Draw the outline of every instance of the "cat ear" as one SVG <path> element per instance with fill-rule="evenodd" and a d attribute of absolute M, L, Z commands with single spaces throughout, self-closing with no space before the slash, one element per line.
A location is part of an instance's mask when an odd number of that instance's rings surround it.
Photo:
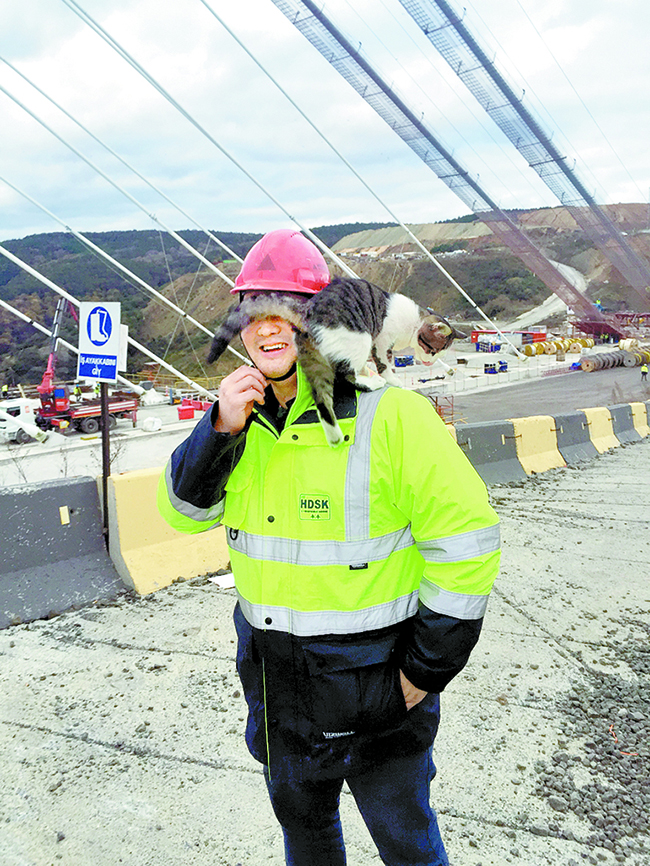
<path fill-rule="evenodd" d="M 452 340 L 457 339 L 466 339 L 467 335 L 453 327 L 446 319 L 438 314 L 432 308 L 426 307 L 428 315 L 424 321 L 437 322 L 441 323 L 449 329 L 446 333 L 450 336 Z"/>
<path fill-rule="evenodd" d="M 420 348 L 430 355 L 434 355 L 447 349 L 452 343 L 458 333 L 448 322 L 439 320 L 440 317 L 427 316 L 422 322 L 418 331 L 417 337 L 417 341 Z"/>

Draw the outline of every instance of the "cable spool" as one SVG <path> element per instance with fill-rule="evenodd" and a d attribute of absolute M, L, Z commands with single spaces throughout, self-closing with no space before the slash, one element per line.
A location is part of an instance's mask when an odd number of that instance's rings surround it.
<path fill-rule="evenodd" d="M 633 367 L 638 365 L 639 363 L 638 357 L 631 352 L 625 351 L 621 352 L 622 358 L 622 364 L 626 367 Z"/>
<path fill-rule="evenodd" d="M 581 365 L 581 369 L 585 372 L 592 372 L 596 370 L 596 362 L 595 358 L 583 358 L 580 363 Z"/>
<path fill-rule="evenodd" d="M 582 344 L 579 342 L 575 341 L 570 343 L 570 345 L 568 349 L 569 353 L 574 353 L 578 354 L 580 353 L 582 348 Z"/>
<path fill-rule="evenodd" d="M 545 341 L 543 342 L 538 342 L 537 344 L 533 344 L 536 346 L 535 354 L 538 355 L 544 354 L 545 350 L 546 343 Z"/>
<path fill-rule="evenodd" d="M 526 344 L 523 348 L 524 354 L 529 357 L 536 355 L 536 344 Z"/>
<path fill-rule="evenodd" d="M 616 352 L 617 353 L 606 353 L 595 356 L 596 370 L 604 369 L 610 369 L 614 367 L 619 366 L 621 362 L 620 353 Z"/>
<path fill-rule="evenodd" d="M 557 344 L 553 341 L 548 341 L 544 344 L 545 346 L 544 353 L 548 355 L 554 355 L 557 351 Z"/>

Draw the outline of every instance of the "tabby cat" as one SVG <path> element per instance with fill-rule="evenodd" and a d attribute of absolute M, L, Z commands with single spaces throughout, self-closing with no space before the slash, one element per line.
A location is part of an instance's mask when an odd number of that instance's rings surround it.
<path fill-rule="evenodd" d="M 286 320 L 293 326 L 298 360 L 310 385 L 319 416 L 329 445 L 336 446 L 344 439 L 335 416 L 333 402 L 334 379 L 340 375 L 360 390 L 372 390 L 383 387 L 386 382 L 399 386 L 399 380 L 390 367 L 393 351 L 412 347 L 416 359 L 427 364 L 429 358 L 448 348 L 454 339 L 463 336 L 444 319 L 429 309 L 424 310 L 406 296 L 387 292 L 362 279 L 334 278 L 331 283 L 315 295 L 306 297 L 287 293 L 250 293 L 228 311 L 226 318 L 215 334 L 208 358 L 210 363 L 219 358 L 232 338 L 255 319 L 277 316 Z M 364 377 L 361 372 L 371 356 L 380 377 Z"/>

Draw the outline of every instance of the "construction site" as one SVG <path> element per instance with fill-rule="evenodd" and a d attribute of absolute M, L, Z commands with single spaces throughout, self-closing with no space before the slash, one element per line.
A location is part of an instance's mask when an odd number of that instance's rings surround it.
<path fill-rule="evenodd" d="M 235 671 L 234 592 L 225 542 L 213 532 L 209 541 L 182 538 L 163 525 L 152 501 L 161 467 L 204 410 L 199 401 L 140 407 L 138 426 L 120 420 L 112 433 L 115 465 L 109 480 L 110 554 L 105 549 L 95 481 L 101 462 L 100 436 L 53 436 L 62 441 L 17 445 L 0 455 L 2 537 L 23 537 L 25 543 L 6 559 L 0 587 L 0 684 L 11 700 L 3 705 L 3 864 L 184 863 L 262 864 L 283 862 L 282 840 L 266 796 L 261 770 L 246 751 L 243 738 L 245 706 Z M 498 866 L 510 864 L 648 863 L 648 636 L 650 612 L 647 584 L 650 447 L 650 390 L 633 366 L 543 376 L 551 356 L 542 355 L 539 375 L 508 384 L 490 373 L 477 373 L 478 384 L 454 395 L 456 419 L 449 428 L 486 481 L 503 528 L 504 560 L 479 644 L 468 667 L 442 695 L 442 723 L 435 754 L 439 775 L 431 790 L 452 862 Z M 359 864 L 378 862 L 373 845 L 348 793 L 341 799 L 349 858 Z"/>
<path fill-rule="evenodd" d="M 211 25 L 232 37 L 268 87 L 277 92 L 390 222 L 328 224 L 313 229 L 219 140 L 228 114 L 206 120 L 146 69 L 109 30 L 127 30 L 128 12 L 97 21 L 74 0 L 62 0 L 82 33 L 88 30 L 194 134 L 227 165 L 223 185 L 242 172 L 256 195 L 323 259 L 326 278 L 338 277 L 378 289 L 387 310 L 395 295 L 448 330 L 442 352 L 411 328 L 411 343 L 391 341 L 383 367 L 376 333 L 367 325 L 372 354 L 354 373 L 358 395 L 398 386 L 429 400 L 483 483 L 501 524 L 503 555 L 479 640 L 467 665 L 441 693 L 441 723 L 432 754 L 438 771 L 430 791 L 451 866 L 650 866 L 650 592 L 646 573 L 650 559 L 650 207 L 644 202 L 605 204 L 518 87 L 512 83 L 466 17 L 444 0 L 399 0 L 401 18 L 422 50 L 438 57 L 450 89 L 471 97 L 542 192 L 543 207 L 510 205 L 444 141 L 430 118 L 387 74 L 324 6 L 308 0 L 271 0 L 275 31 L 299 36 L 315 65 L 300 61 L 307 81 L 338 77 L 354 101 L 345 122 L 366 109 L 463 210 L 461 218 L 404 221 L 274 77 L 205 0 L 199 2 Z M 216 233 L 169 198 L 174 180 L 162 190 L 45 91 L 2 57 L 20 91 L 39 93 L 33 106 L 0 85 L 12 108 L 73 153 L 72 162 L 107 182 L 148 229 L 112 230 L 126 219 L 83 233 L 36 197 L 3 176 L 10 195 L 59 225 L 57 233 L 29 233 L 0 242 L 0 641 L 0 866 L 189 866 L 264 866 L 289 862 L 261 767 L 246 748 L 247 704 L 237 672 L 238 639 L 232 611 L 243 598 L 232 543 L 240 529 L 220 523 L 199 535 L 175 531 L 157 510 L 157 488 L 171 454 L 199 424 L 222 436 L 214 409 L 223 379 L 254 357 L 236 335 L 216 363 L 207 364 L 208 348 L 247 285 L 242 275 L 262 233 Z M 340 804 L 348 863 L 363 866 L 382 862 L 346 782 Z M 116 172 L 81 152 L 76 138 L 50 126 L 53 108 L 122 164 Z M 286 171 L 292 160 L 275 139 L 261 162 Z M 302 266 L 276 292 L 292 293 L 314 274 Z M 320 420 L 328 444 L 333 445 L 313 386 L 309 414 Z M 249 73 L 237 77 L 238 99 L 245 104 Z M 340 107 L 342 98 L 317 93 L 313 100 Z M 254 135 L 276 135 L 274 125 L 260 121 Z M 292 322 L 291 347 L 309 332 Z M 348 737 L 357 731 L 327 728 L 324 737 Z M 418 460 L 436 460 L 425 440 Z M 294 368 L 266 385 L 297 376 Z M 268 354 L 287 350 L 280 338 Z"/>
<path fill-rule="evenodd" d="M 234 592 L 223 551 L 221 575 L 214 540 L 201 553 L 211 564 L 200 566 L 183 546 L 171 564 L 168 586 L 149 592 L 171 547 L 144 501 L 156 483 L 157 471 L 120 475 L 125 491 L 116 490 L 117 515 L 111 529 L 122 538 L 119 556 L 140 583 L 140 592 L 127 587 L 107 561 L 97 515 L 73 555 L 63 550 L 67 598 L 58 579 L 45 581 L 41 550 L 51 552 L 61 533 L 39 517 L 74 501 L 73 479 L 35 486 L 48 494 L 37 504 L 24 485 L 19 508 L 16 487 L 2 489 L 2 520 L 32 537 L 19 511 L 27 502 L 40 541 L 35 558 L 3 577 L 2 610 L 8 611 L 7 578 L 14 590 L 10 605 L 38 618 L 0 630 L 0 683 L 4 695 L 1 724 L 3 784 L 2 865 L 59 863 L 202 864 L 263 864 L 283 862 L 282 839 L 267 798 L 261 770 L 246 751 L 243 736 L 245 705 L 235 671 Z M 478 647 L 466 669 L 442 695 L 442 722 L 434 753 L 439 772 L 431 793 L 452 862 L 486 866 L 506 864 L 647 864 L 650 860 L 648 828 L 648 700 L 650 604 L 647 587 L 650 444 L 646 419 L 636 441 L 619 442 L 594 458 L 528 476 L 520 466 L 520 480 L 489 484 L 491 499 L 502 521 L 504 559 Z M 349 793 L 343 793 L 342 808 L 350 863 L 367 864 L 379 861 Z M 184 432 L 149 434 L 143 448 L 155 462 Z M 118 517 L 134 494 L 134 483 L 143 490 L 136 506 L 141 515 L 130 537 Z M 197 568 L 198 574 L 178 582 L 176 572 Z M 548 383 L 540 381 L 526 391 L 530 399 Z M 27 585 L 29 576 L 38 576 L 38 590 Z"/>

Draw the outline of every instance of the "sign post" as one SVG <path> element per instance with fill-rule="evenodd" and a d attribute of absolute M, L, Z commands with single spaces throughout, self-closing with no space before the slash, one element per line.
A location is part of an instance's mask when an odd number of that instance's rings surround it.
<path fill-rule="evenodd" d="M 121 338 L 120 302 L 81 302 L 79 308 L 79 349 L 77 377 L 100 384 L 102 449 L 103 530 L 107 549 L 109 542 L 108 504 L 108 477 L 110 473 L 110 418 L 108 408 L 108 384 L 117 384 L 118 362 Z"/>

